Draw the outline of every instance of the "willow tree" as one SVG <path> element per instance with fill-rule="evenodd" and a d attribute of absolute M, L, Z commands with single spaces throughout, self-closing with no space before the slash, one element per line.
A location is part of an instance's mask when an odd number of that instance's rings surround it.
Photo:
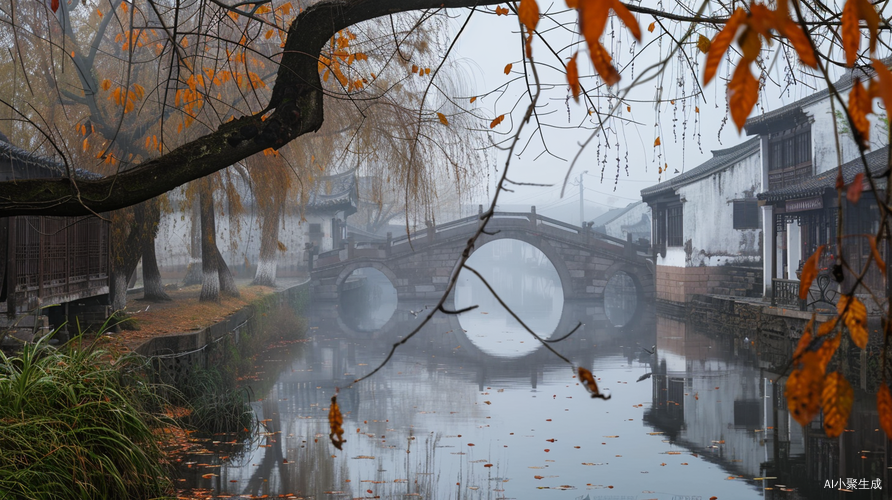
<path fill-rule="evenodd" d="M 375 21 L 338 32 L 321 52 L 319 68 L 325 93 L 324 102 L 328 117 L 316 133 L 303 136 L 274 153 L 269 152 L 251 157 L 247 162 L 254 199 L 262 219 L 260 255 L 253 284 L 274 285 L 277 253 L 286 250 L 277 238 L 281 220 L 285 211 L 301 217 L 311 191 L 325 191 L 323 180 L 330 174 L 354 171 L 375 198 L 358 202 L 378 202 L 381 193 L 394 194 L 388 200 L 400 213 L 417 215 L 413 219 L 430 220 L 445 205 L 468 200 L 488 166 L 484 135 L 468 121 L 469 114 L 460 113 L 436 92 L 426 98 L 439 112 L 455 114 L 455 123 L 447 128 L 437 117 L 418 114 L 419 104 L 432 85 L 431 67 L 440 64 L 443 69 L 436 85 L 450 97 L 470 93 L 462 68 L 446 57 L 448 52 L 442 16 L 420 26 L 414 18 L 398 16 L 386 21 Z M 348 76 L 355 72 L 352 66 L 359 63 L 375 65 L 381 68 L 373 77 L 351 80 Z M 402 56 L 396 61 L 389 61 L 397 49 Z"/>

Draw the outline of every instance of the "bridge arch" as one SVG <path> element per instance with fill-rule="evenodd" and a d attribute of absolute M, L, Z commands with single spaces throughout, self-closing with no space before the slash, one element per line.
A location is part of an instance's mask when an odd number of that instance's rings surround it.
<path fill-rule="evenodd" d="M 336 292 L 340 294 L 343 284 L 354 271 L 364 268 L 372 268 L 378 270 L 390 280 L 392 286 L 397 289 L 398 279 L 395 273 L 385 264 L 379 261 L 361 259 L 351 261 L 342 268 L 335 281 Z"/>
<path fill-rule="evenodd" d="M 609 299 L 607 296 L 607 285 L 613 279 L 623 274 L 631 278 L 635 288 L 636 298 L 637 301 L 635 313 L 630 321 L 624 325 L 615 325 L 618 326 L 629 326 L 636 321 L 634 319 L 643 315 L 639 314 L 645 310 L 653 297 L 648 295 L 647 290 L 652 289 L 652 277 L 645 266 L 632 264 L 630 262 L 618 261 L 612 264 L 605 272 L 605 288 L 603 293 L 606 313 L 606 306 Z"/>
<path fill-rule="evenodd" d="M 546 240 L 538 235 L 525 230 L 507 229 L 503 229 L 493 235 L 482 235 L 474 249 L 475 252 L 488 243 L 502 239 L 510 239 L 524 242 L 532 246 L 543 253 L 553 266 L 557 273 L 560 280 L 563 294 L 565 301 L 574 295 L 572 288 L 572 277 L 564 258 L 557 249 Z"/>

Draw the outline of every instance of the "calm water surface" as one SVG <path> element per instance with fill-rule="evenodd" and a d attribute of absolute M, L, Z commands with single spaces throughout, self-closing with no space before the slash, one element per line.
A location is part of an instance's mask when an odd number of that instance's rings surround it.
<path fill-rule="evenodd" d="M 350 387 L 351 381 L 380 365 L 391 345 L 417 325 L 426 304 L 399 303 L 390 317 L 344 319 L 348 311 L 370 310 L 351 304 L 318 303 L 310 307 L 308 339 L 272 350 L 256 383 L 256 410 L 264 425 L 261 434 L 234 449 L 222 443 L 183 459 L 180 497 L 276 496 L 313 498 L 606 499 L 884 498 L 889 489 L 856 491 L 847 495 L 821 487 L 817 478 L 834 479 L 838 470 L 853 470 L 867 481 L 886 478 L 885 441 L 877 437 L 871 415 L 857 417 L 860 430 L 828 444 L 792 423 L 776 396 L 772 378 L 745 347 L 732 348 L 677 321 L 647 313 L 610 315 L 631 320 L 627 327 L 615 327 L 600 306 L 550 301 L 527 294 L 521 316 L 547 335 L 562 335 L 581 320 L 585 325 L 555 348 L 578 364 L 590 368 L 611 400 L 590 399 L 568 365 L 544 349 L 491 302 L 461 318 L 439 317 L 402 348 L 374 378 Z M 336 391 L 344 415 L 347 444 L 339 451 L 329 443 L 327 418 L 330 398 Z M 471 285 L 464 283 L 456 294 L 456 304 L 468 299 Z M 847 469 L 839 469 L 838 447 L 849 457 Z M 381 328 L 370 332 L 356 326 L 384 322 Z"/>

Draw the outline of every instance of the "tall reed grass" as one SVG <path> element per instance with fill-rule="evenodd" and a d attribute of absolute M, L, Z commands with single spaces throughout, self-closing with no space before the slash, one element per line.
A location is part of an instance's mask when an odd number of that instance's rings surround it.
<path fill-rule="evenodd" d="M 33 345 L 25 345 L 19 354 L 8 356 L 0 352 L 0 500 L 25 499 L 145 499 L 158 497 L 170 491 L 171 485 L 161 450 L 153 432 L 153 426 L 164 423 L 152 410 L 163 407 L 154 390 L 140 380 L 128 380 L 127 370 L 120 369 L 126 358 L 111 365 L 102 350 L 74 347 L 61 351 L 47 344 L 47 337 Z"/>

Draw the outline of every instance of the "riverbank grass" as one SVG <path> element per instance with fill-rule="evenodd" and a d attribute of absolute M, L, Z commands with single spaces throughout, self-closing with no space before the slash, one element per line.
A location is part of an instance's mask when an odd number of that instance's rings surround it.
<path fill-rule="evenodd" d="M 163 455 L 152 429 L 165 424 L 157 412 L 164 406 L 150 386 L 128 374 L 134 373 L 124 368 L 129 361 L 127 356 L 109 364 L 107 352 L 74 344 L 64 351 L 51 347 L 44 339 L 33 345 L 25 345 L 20 353 L 10 356 L 0 353 L 0 494 L 0 498 L 59 499 L 145 499 L 159 497 L 170 491 L 171 484 Z"/>

